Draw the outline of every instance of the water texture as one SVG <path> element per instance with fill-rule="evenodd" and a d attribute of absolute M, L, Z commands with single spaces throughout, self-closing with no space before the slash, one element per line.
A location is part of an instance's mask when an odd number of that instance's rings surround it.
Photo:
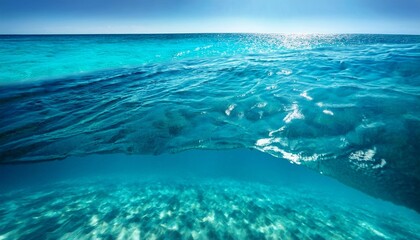
<path fill-rule="evenodd" d="M 138 181 L 116 179 L 106 181 L 102 179 L 61 182 L 30 191 L 19 191 L 0 196 L 0 213 L 2 217 L 0 221 L 0 239 L 168 239 L 355 239 L 419 239 L 420 222 L 410 219 L 365 207 L 355 206 L 348 202 L 339 202 L 326 198 L 320 197 L 318 192 L 307 189 L 296 190 L 290 188 L 228 180 L 217 180 L 187 179 L 175 181 L 165 181 L 153 179 Z"/>
<path fill-rule="evenodd" d="M 198 34 L 192 35 L 54 36 L 0 36 L 0 160 L 3 164 L 52 160 L 97 153 L 158 154 L 195 149 L 216 149 L 245 148 L 254 149 L 306 166 L 370 194 L 420 211 L 420 157 L 420 37 L 389 35 L 263 35 L 241 34 Z"/>

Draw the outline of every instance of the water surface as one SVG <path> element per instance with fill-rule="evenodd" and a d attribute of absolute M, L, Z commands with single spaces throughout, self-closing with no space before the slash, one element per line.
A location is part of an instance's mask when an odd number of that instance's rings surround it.
<path fill-rule="evenodd" d="M 67 162 L 82 158 L 90 159 L 99 154 L 105 158 L 120 154 L 134 155 L 141 158 L 151 155 L 182 154 L 192 150 L 214 150 L 227 158 L 227 149 L 260 151 L 265 156 L 311 169 L 371 195 L 419 211 L 420 161 L 419 154 L 420 144 L 420 37 L 403 35 L 285 35 L 263 34 L 177 34 L 173 35 L 98 35 L 0 36 L 0 163 L 28 163 L 31 167 L 36 162 L 63 159 Z M 201 179 L 200 173 L 188 185 L 177 175 L 172 186 L 163 184 L 159 191 L 175 191 L 179 188 L 191 188 L 191 194 L 196 194 L 202 186 L 214 186 L 216 192 L 226 188 L 266 188 L 258 185 L 266 183 L 247 174 L 235 174 L 235 168 L 229 167 L 233 181 L 221 182 Z M 368 226 L 380 231 L 379 238 L 410 236 L 411 230 L 407 230 L 399 235 L 392 235 L 387 227 L 379 230 L 368 222 L 364 229 Z M 62 195 L 69 191 L 69 202 L 79 201 L 73 190 L 67 188 L 67 180 L 78 181 L 78 176 L 70 174 L 65 180 Z M 206 166 L 208 151 L 188 157 Z M 345 227 L 337 236 L 369 236 L 355 230 L 354 235 Z M 315 211 L 323 212 L 322 201 L 315 196 L 308 201 L 314 202 Z M 35 196 L 59 187 L 53 184 L 57 179 L 53 178 L 49 187 L 30 194 Z M 94 190 L 108 188 L 107 181 L 93 181 Z M 5 186 L 17 186 L 13 176 L 9 174 L 3 181 Z M 151 181 L 148 177 L 136 184 L 144 192 Z M 74 165 L 59 173 L 66 175 L 84 168 Z M 129 196 L 137 194 L 124 180 L 121 184 Z M 247 155 L 235 155 L 238 168 L 247 159 Z M 297 198 L 302 193 L 288 186 L 285 191 Z M 89 184 L 80 183 L 76 191 L 87 191 Z M 355 211 L 360 206 L 350 207 L 343 203 L 345 211 Z M 256 171 L 256 175 L 268 175 L 268 167 L 263 171 Z M 370 215 L 380 218 L 384 208 Z M 412 229 L 394 222 L 397 229 Z M 285 171 L 282 166 L 275 168 L 281 176 Z M 280 181 L 275 187 L 282 189 L 286 184 Z M 254 161 L 252 167 L 257 168 L 260 162 Z M 247 189 L 242 196 L 252 196 Z M 44 176 L 50 176 L 57 170 L 52 170 Z M 306 218 L 319 218 L 305 213 Z M 112 190 L 117 196 L 122 194 L 116 190 Z M 17 197 L 21 201 L 35 201 Z M 92 201 L 80 197 L 81 202 Z M 104 195 L 104 201 L 113 201 Z M 320 234 L 326 239 L 333 236 Z M 226 230 L 218 229 L 219 235 Z"/>

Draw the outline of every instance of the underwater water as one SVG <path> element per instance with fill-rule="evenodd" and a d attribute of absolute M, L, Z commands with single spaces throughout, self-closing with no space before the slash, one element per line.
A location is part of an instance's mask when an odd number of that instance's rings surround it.
<path fill-rule="evenodd" d="M 0 239 L 355 239 L 419 239 L 420 217 L 418 213 L 369 196 L 313 171 L 256 151 L 246 150 L 202 151 L 194 150 L 176 154 L 164 154 L 159 156 L 95 155 L 87 157 L 72 157 L 63 161 L 23 165 L 8 165 L 0 167 L 0 192 Z"/>
<path fill-rule="evenodd" d="M 264 34 L 175 34 L 171 35 L 90 35 L 0 36 L 0 165 L 0 239 L 128 239 L 178 238 L 187 239 L 303 239 L 347 239 L 351 238 L 396 239 L 420 239 L 420 85 L 420 36 L 396 35 L 286 35 Z"/>

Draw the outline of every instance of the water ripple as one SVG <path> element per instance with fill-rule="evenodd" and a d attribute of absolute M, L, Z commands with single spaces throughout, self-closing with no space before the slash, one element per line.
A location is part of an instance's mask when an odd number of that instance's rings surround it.
<path fill-rule="evenodd" d="M 168 62 L 146 64 L 136 68 L 117 69 L 39 82 L 0 86 L 0 158 L 2 163 L 41 161 L 59 159 L 74 155 L 121 152 L 129 154 L 157 154 L 195 149 L 253 148 L 298 164 L 305 165 L 373 195 L 420 210 L 419 191 L 414 191 L 406 185 L 420 186 L 420 164 L 419 160 L 420 118 L 419 102 L 420 98 L 420 68 L 416 67 L 420 57 L 418 44 L 369 44 L 353 45 L 339 44 L 319 46 L 315 44 L 309 50 L 284 49 L 274 52 L 193 59 L 179 59 Z M 355 156 L 365 159 L 374 148 L 374 158 L 368 161 L 360 161 Z M 216 47 L 209 47 L 202 50 L 210 50 Z"/>

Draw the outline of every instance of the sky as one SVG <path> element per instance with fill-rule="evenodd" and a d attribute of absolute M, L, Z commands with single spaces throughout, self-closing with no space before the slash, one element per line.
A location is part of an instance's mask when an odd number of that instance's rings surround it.
<path fill-rule="evenodd" d="M 0 34 L 56 34 L 117 33 L 173 33 L 206 32 L 252 32 L 275 33 L 391 33 L 420 34 L 420 0 L 0 0 Z"/>

